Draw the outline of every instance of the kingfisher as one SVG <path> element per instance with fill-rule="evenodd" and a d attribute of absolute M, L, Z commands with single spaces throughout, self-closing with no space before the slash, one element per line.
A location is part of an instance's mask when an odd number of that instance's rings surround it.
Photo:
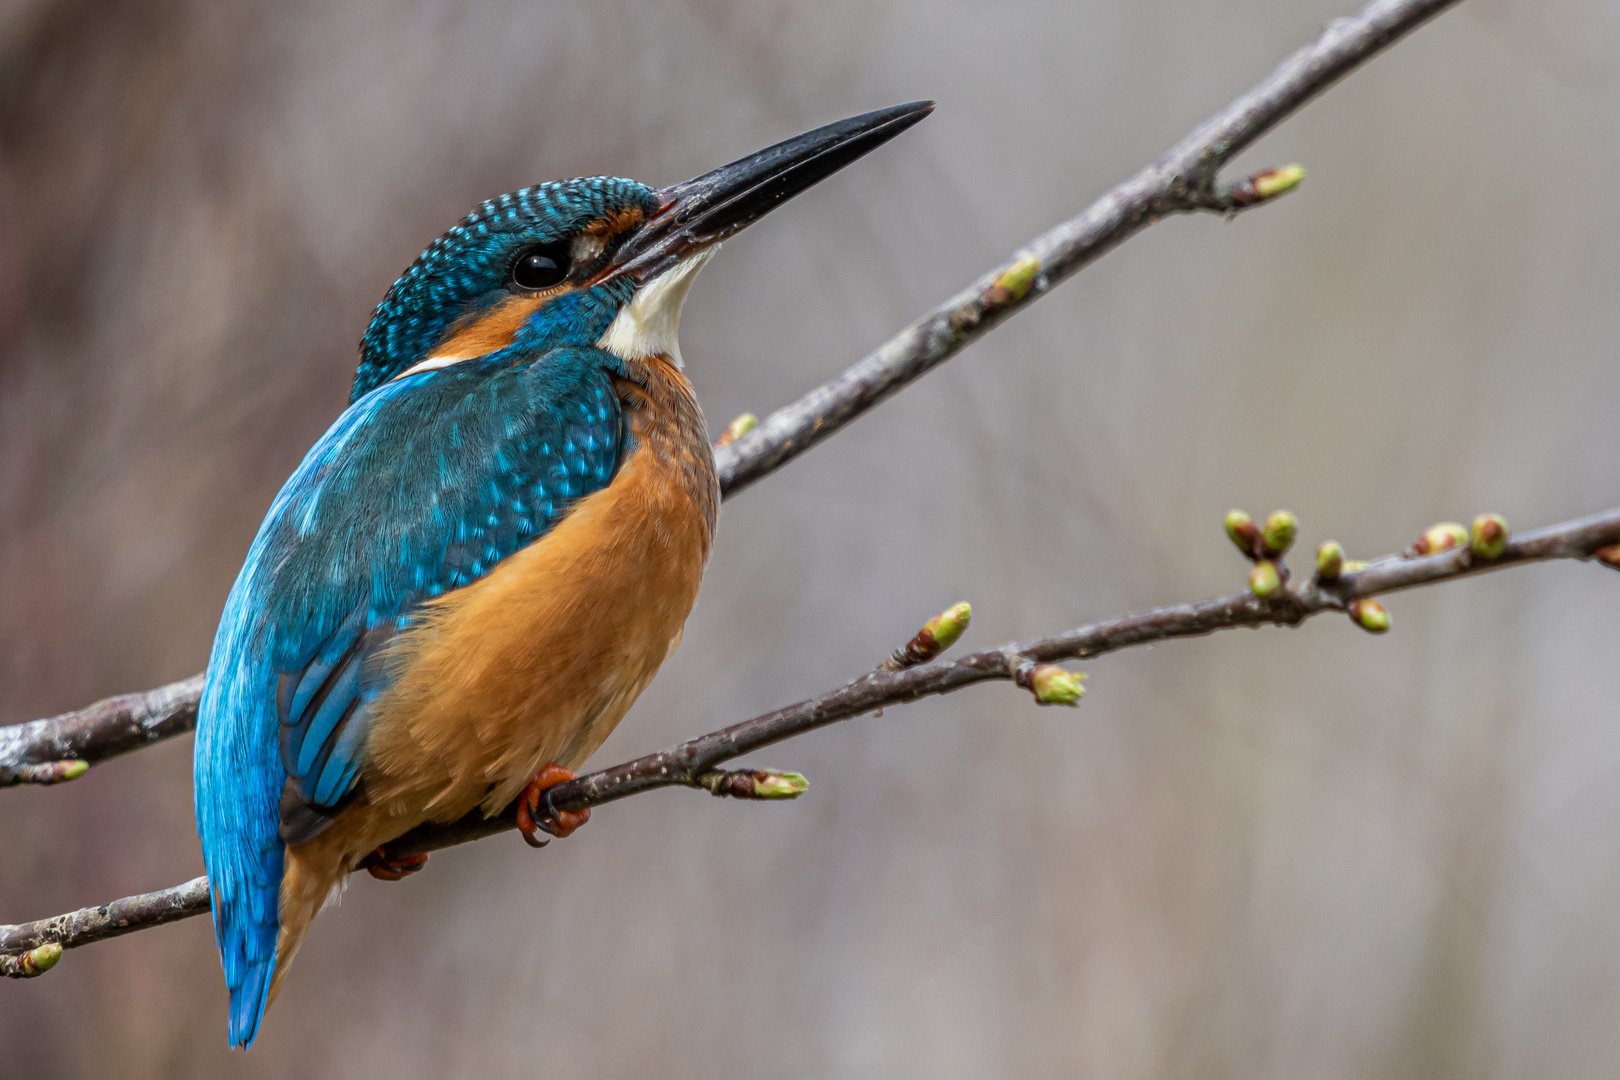
<path fill-rule="evenodd" d="M 420 868 L 426 857 L 391 857 L 387 845 L 416 826 L 517 807 L 518 828 L 533 845 L 571 833 L 590 813 L 557 812 L 545 797 L 602 743 L 678 644 L 712 545 L 720 496 L 707 429 L 677 343 L 680 312 L 694 277 L 724 239 L 924 118 L 933 103 L 913 102 L 832 123 L 662 190 L 623 178 L 589 177 L 539 184 L 486 201 L 426 248 L 388 290 L 364 334 L 349 404 L 275 496 L 226 603 L 207 668 L 194 752 L 195 814 L 211 888 L 215 937 L 229 993 L 229 1041 L 249 1048 L 316 913 L 358 868 L 392 881 Z"/>

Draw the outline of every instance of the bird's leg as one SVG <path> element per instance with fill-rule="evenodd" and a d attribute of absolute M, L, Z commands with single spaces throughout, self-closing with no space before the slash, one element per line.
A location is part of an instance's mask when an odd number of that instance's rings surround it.
<path fill-rule="evenodd" d="M 517 814 L 517 824 L 527 843 L 534 847 L 543 847 L 550 841 L 538 838 L 537 833 L 542 830 L 554 837 L 565 838 L 590 819 L 589 807 L 579 811 L 558 811 L 553 807 L 548 793 L 549 789 L 576 777 L 575 773 L 554 763 L 547 763 L 534 777 L 519 796 Z"/>
<path fill-rule="evenodd" d="M 385 881 L 397 881 L 424 868 L 428 860 L 428 854 L 398 857 L 390 856 L 386 846 L 381 846 L 361 860 L 358 866 L 365 869 L 374 878 Z"/>

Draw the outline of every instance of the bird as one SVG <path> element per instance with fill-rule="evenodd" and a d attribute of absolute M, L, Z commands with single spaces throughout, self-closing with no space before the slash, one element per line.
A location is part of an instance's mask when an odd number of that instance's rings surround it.
<path fill-rule="evenodd" d="M 578 829 L 590 811 L 556 812 L 545 792 L 570 778 L 613 729 L 679 642 L 713 543 L 720 493 L 707 428 L 677 342 L 681 310 L 694 278 L 721 243 L 777 206 L 922 120 L 934 103 L 912 102 L 831 123 L 661 190 L 623 177 L 588 177 L 541 183 L 484 202 L 425 249 L 387 291 L 364 333 L 349 403 L 274 497 L 222 611 L 199 704 L 194 760 L 195 817 L 210 886 L 216 942 L 229 995 L 230 1044 L 250 1048 L 314 917 L 357 868 L 391 881 L 421 868 L 427 856 L 394 857 L 387 845 L 419 825 L 516 808 L 518 828 L 535 846 Z"/>

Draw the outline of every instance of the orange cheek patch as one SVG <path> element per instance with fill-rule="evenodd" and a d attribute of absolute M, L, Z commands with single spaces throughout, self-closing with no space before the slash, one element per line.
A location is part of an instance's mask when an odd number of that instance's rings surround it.
<path fill-rule="evenodd" d="M 562 290 L 548 290 L 542 293 L 504 298 L 492 307 L 453 324 L 446 335 L 432 352 L 432 356 L 447 360 L 471 359 L 497 351 L 510 345 L 530 316 Z"/>
<path fill-rule="evenodd" d="M 582 230 L 587 235 L 599 237 L 605 240 L 640 224 L 645 216 L 639 207 L 621 207 L 604 216 L 593 221 Z"/>

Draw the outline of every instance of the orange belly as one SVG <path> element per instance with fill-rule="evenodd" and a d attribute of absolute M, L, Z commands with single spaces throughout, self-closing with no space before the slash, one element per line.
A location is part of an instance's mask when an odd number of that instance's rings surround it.
<path fill-rule="evenodd" d="M 709 522 L 645 446 L 630 458 L 609 487 L 586 498 L 543 539 L 510 557 L 485 579 L 430 604 L 421 623 L 403 635 L 387 659 L 396 672 L 393 689 L 376 703 L 364 783 L 368 803 L 392 817 L 451 821 L 478 806 L 490 814 L 507 805 L 546 761 L 576 768 L 601 744 L 676 646 L 699 585 L 709 543 Z"/>

